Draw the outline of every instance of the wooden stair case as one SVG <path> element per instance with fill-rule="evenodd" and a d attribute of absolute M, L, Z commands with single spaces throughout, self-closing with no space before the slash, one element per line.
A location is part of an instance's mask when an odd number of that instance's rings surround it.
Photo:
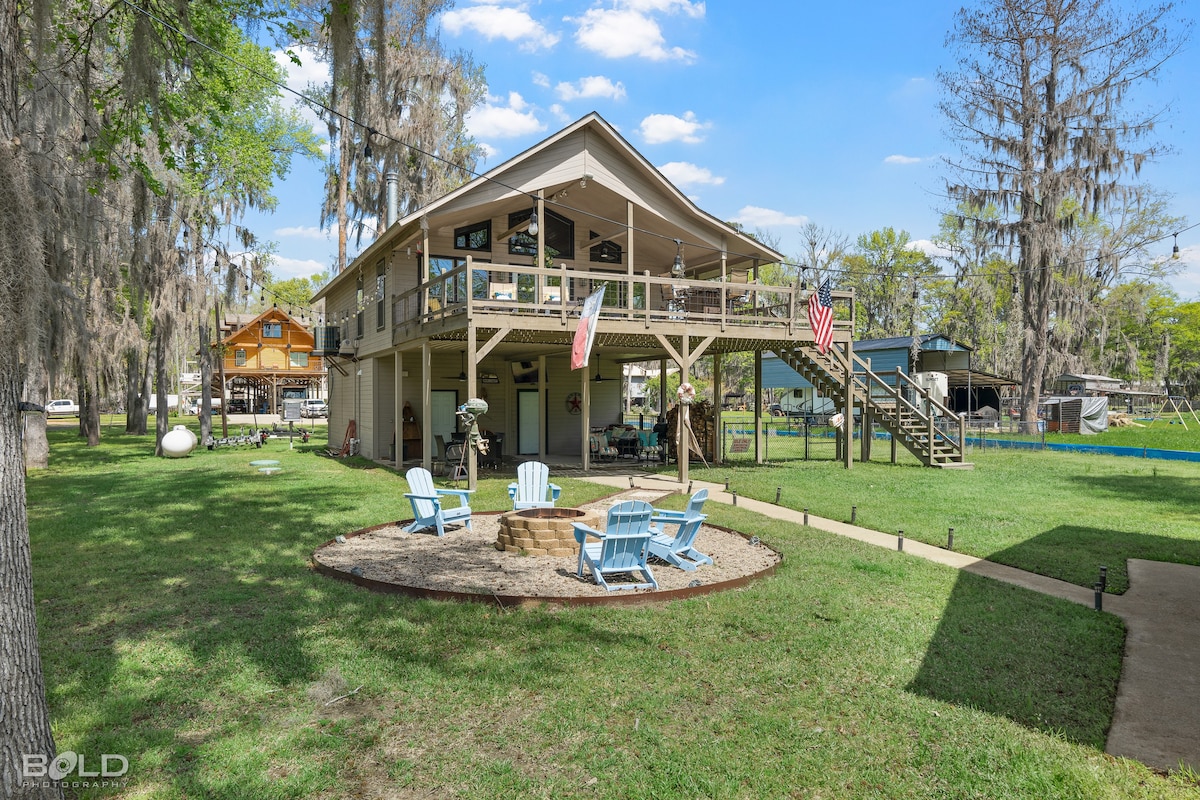
<path fill-rule="evenodd" d="M 813 385 L 820 394 L 833 400 L 839 409 L 845 408 L 847 390 L 852 391 L 852 405 L 859 409 L 863 419 L 870 419 L 889 432 L 895 442 L 902 444 L 926 466 L 942 468 L 972 468 L 964 459 L 965 420 L 944 406 L 898 368 L 892 385 L 872 371 L 864 361 L 853 355 L 852 385 L 846 386 L 847 365 L 845 354 L 833 347 L 821 354 L 815 346 L 801 346 L 791 350 L 778 352 L 780 358 Z"/>

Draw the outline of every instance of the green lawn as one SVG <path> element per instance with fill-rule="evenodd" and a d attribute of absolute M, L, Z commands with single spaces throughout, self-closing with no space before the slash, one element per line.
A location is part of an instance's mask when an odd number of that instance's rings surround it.
<path fill-rule="evenodd" d="M 99 448 L 84 448 L 70 430 L 52 430 L 51 469 L 29 476 L 30 520 L 43 661 L 58 746 L 86 754 L 123 753 L 131 761 L 126 788 L 80 791 L 86 797 L 324 798 L 616 798 L 909 797 L 1048 798 L 1200 797 L 1193 774 L 1162 775 L 1102 753 L 1119 673 L 1123 626 L 1110 615 L 733 508 L 709 504 L 712 520 L 761 537 L 786 556 L 775 576 L 738 591 L 645 607 L 497 609 L 494 605 L 441 603 L 378 595 L 314 574 L 307 560 L 315 547 L 337 534 L 409 515 L 402 479 L 383 467 L 316 456 L 317 444 L 200 451 L 183 460 L 154 459 L 150 438 L 108 433 Z M 859 503 L 860 520 L 905 519 L 922 499 L 940 501 L 939 482 L 953 486 L 958 503 L 985 497 L 1010 506 L 1008 526 L 960 522 L 964 545 L 994 527 L 1007 531 L 987 546 L 1008 550 L 1044 532 L 1018 514 L 1031 479 L 1009 486 L 1021 464 L 991 455 L 973 474 L 859 464 L 849 473 L 826 463 L 734 472 L 735 489 L 769 499 L 786 477 L 785 502 L 844 517 L 859 488 L 881 489 Z M 1194 476 L 1164 471 L 1161 492 L 1149 475 L 1126 491 L 1116 470 L 1034 453 L 1039 469 L 1058 478 L 1048 489 L 1105 498 L 1129 520 L 1182 489 Z M 473 504 L 478 509 L 504 507 L 506 478 L 483 481 Z M 606 494 L 602 487 L 556 477 L 571 505 Z M 278 457 L 283 472 L 263 477 L 248 462 Z M 1065 497 L 1054 529 L 1077 520 Z M 1180 496 L 1173 511 L 1184 518 L 1190 503 Z"/>
<path fill-rule="evenodd" d="M 954 549 L 1091 588 L 1102 565 L 1108 567 L 1108 591 L 1120 593 L 1127 588 L 1126 558 L 1141 558 L 1200 565 L 1200 532 L 1195 524 L 1200 512 L 1200 464 L 1081 454 L 988 449 L 970 452 L 974 470 L 932 470 L 912 464 L 855 463 L 849 472 L 827 462 L 791 462 L 783 468 L 732 466 L 711 469 L 691 468 L 693 479 L 726 482 L 742 495 L 771 502 L 780 487 L 782 504 L 821 516 L 848 522 L 855 505 L 858 525 L 890 533 L 903 530 L 907 538 L 944 546 L 949 528 L 954 527 Z"/>

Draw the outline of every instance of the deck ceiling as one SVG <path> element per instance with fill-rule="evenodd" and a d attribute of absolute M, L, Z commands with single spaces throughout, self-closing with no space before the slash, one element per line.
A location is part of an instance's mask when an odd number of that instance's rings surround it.
<path fill-rule="evenodd" d="M 558 332 L 515 329 L 508 332 L 504 340 L 489 352 L 489 357 L 498 357 L 508 361 L 533 359 L 541 355 L 554 356 L 569 353 L 573 337 L 573 330 Z M 607 333 L 597 332 L 591 355 L 613 362 L 647 361 L 670 357 L 656 336 L 646 333 Z M 771 351 L 781 346 L 779 338 L 749 338 L 717 335 L 703 354 Z M 464 352 L 467 337 L 465 330 L 457 330 L 430 338 L 434 352 Z M 479 328 L 476 340 L 481 346 L 494 335 L 497 329 Z M 689 346 L 694 349 L 702 343 L 707 336 L 692 333 Z M 682 336 L 667 336 L 668 341 L 678 351 L 682 345 Z"/>

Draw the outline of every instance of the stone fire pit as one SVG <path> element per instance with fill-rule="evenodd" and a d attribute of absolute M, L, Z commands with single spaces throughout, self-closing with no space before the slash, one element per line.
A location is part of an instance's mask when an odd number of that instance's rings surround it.
<path fill-rule="evenodd" d="M 529 555 L 545 555 L 561 557 L 572 557 L 578 554 L 578 544 L 574 539 L 572 523 L 579 522 L 596 529 L 600 528 L 600 515 L 593 511 L 574 508 L 539 508 L 508 512 L 500 516 L 496 545 L 497 550 L 523 553 Z"/>

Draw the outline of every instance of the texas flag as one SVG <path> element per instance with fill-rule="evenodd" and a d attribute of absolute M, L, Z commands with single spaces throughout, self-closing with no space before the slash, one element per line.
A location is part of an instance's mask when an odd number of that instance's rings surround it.
<path fill-rule="evenodd" d="M 584 301 L 581 314 L 574 336 L 572 347 L 571 369 L 574 370 L 588 366 L 588 360 L 593 341 L 604 294 L 604 287 L 600 287 Z"/>

